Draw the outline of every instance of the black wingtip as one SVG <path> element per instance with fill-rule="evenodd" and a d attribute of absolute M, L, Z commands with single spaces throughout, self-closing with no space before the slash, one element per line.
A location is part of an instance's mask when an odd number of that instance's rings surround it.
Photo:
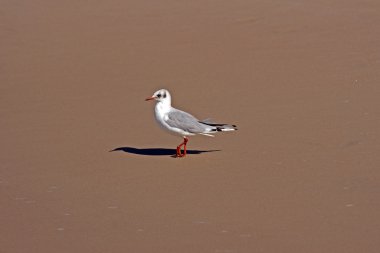
<path fill-rule="evenodd" d="M 209 123 L 201 121 L 198 121 L 198 122 L 206 125 L 215 127 L 227 125 L 228 124 L 214 123 Z"/>

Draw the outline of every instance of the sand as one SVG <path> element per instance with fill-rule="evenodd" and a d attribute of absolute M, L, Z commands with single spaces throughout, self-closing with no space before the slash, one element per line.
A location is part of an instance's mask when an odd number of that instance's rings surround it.
<path fill-rule="evenodd" d="M 380 91 L 380 3 L 374 0 L 268 1 L 146 1 L 128 0 L 90 1 L 16 1 L 4 0 L 1 11 L 0 106 L 1 117 L 0 214 L 0 251 L 6 253 L 117 252 L 198 252 L 229 253 L 238 252 L 301 253 L 326 252 L 378 252 L 380 245 L 379 97 Z M 153 121 L 153 104 L 143 101 L 160 87 L 171 90 L 174 105 L 199 117 L 238 125 L 240 131 L 222 134 L 214 138 L 194 137 L 187 143 L 191 153 L 184 159 L 175 159 L 170 156 L 182 139 L 165 134 Z"/>

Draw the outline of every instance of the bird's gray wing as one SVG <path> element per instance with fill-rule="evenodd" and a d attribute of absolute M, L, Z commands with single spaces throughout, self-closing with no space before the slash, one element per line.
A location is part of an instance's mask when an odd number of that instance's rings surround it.
<path fill-rule="evenodd" d="M 188 132 L 193 133 L 204 133 L 206 130 L 207 126 L 198 122 L 199 121 L 195 117 L 190 114 L 183 111 L 179 110 L 173 108 L 168 114 L 168 118 L 165 121 L 169 126 L 181 129 Z"/>

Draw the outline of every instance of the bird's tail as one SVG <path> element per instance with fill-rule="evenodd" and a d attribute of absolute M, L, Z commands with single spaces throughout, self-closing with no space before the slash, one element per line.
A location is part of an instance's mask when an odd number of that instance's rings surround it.
<path fill-rule="evenodd" d="M 201 123 L 213 127 L 210 130 L 210 132 L 216 132 L 233 131 L 238 130 L 236 125 L 226 124 L 216 123 L 212 123 L 207 120 L 203 120 L 205 121 L 198 121 Z"/>

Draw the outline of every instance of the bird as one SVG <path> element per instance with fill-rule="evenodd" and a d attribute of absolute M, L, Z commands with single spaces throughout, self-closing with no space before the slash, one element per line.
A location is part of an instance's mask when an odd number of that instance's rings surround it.
<path fill-rule="evenodd" d="M 235 125 L 215 123 L 208 119 L 202 121 L 190 114 L 184 111 L 175 108 L 171 106 L 171 95 L 167 89 L 161 89 L 156 91 L 153 95 L 145 99 L 145 101 L 156 101 L 155 110 L 154 108 L 155 119 L 159 126 L 170 133 L 183 138 L 183 142 L 178 145 L 176 149 L 176 155 L 173 156 L 178 158 L 185 157 L 187 153 L 188 136 L 201 135 L 214 137 L 214 134 L 218 132 L 233 131 L 237 130 L 237 126 Z M 180 151 L 183 145 L 183 153 Z"/>

